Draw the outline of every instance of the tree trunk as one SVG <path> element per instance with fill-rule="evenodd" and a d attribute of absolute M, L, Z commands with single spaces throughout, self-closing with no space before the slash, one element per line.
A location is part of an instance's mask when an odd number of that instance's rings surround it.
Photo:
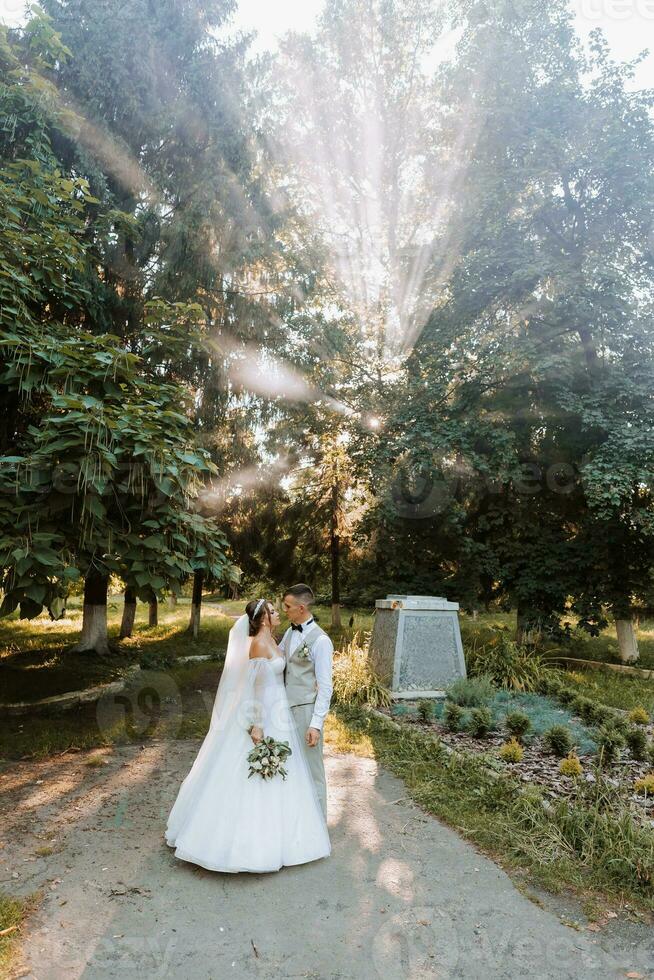
<path fill-rule="evenodd" d="M 332 509 L 330 543 L 331 557 L 331 590 L 332 594 L 331 621 L 332 627 L 341 627 L 340 606 L 340 540 L 338 530 L 338 486 L 335 482 L 332 487 Z"/>
<path fill-rule="evenodd" d="M 622 663 L 630 663 L 639 660 L 639 651 L 633 619 L 616 619 L 616 628 L 620 657 Z"/>
<path fill-rule="evenodd" d="M 189 625 L 189 632 L 191 632 L 194 639 L 198 639 L 201 612 L 202 592 L 204 577 L 204 572 L 198 569 L 194 574 L 191 607 L 191 615 Z"/>
<path fill-rule="evenodd" d="M 70 648 L 72 652 L 94 652 L 102 656 L 110 654 L 107 635 L 107 599 L 108 577 L 92 570 L 86 578 L 84 588 L 83 620 L 80 641 Z"/>
<path fill-rule="evenodd" d="M 149 604 L 149 608 L 148 625 L 151 627 L 158 625 L 158 601 L 155 595 L 150 601 Z"/>
<path fill-rule="evenodd" d="M 175 593 L 171 593 L 168 597 L 168 605 L 170 609 L 175 610 L 177 606 L 177 596 Z"/>
<path fill-rule="evenodd" d="M 129 586 L 125 588 L 124 597 L 124 605 L 119 637 L 122 639 L 133 636 L 132 635 L 136 612 L 136 595 L 134 589 Z"/>

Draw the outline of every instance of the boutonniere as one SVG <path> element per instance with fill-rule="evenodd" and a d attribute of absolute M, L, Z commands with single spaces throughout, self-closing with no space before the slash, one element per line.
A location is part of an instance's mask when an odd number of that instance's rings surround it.
<path fill-rule="evenodd" d="M 310 650 L 305 641 L 303 641 L 295 651 L 293 655 L 299 659 L 307 660 L 310 656 Z"/>

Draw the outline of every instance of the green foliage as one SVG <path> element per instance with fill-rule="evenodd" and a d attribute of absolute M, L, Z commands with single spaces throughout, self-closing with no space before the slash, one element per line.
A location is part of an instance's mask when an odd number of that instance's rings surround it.
<path fill-rule="evenodd" d="M 604 780 L 599 770 L 593 783 L 576 779 L 570 798 L 544 806 L 542 793 L 532 786 L 522 791 L 516 778 L 507 772 L 493 773 L 475 755 L 457 753 L 456 758 L 434 753 L 433 739 L 414 727 L 402 734 L 381 719 L 349 713 L 343 717 L 353 738 L 365 735 L 377 760 L 405 781 L 408 793 L 420 806 L 448 822 L 480 847 L 492 854 L 502 853 L 511 861 L 539 875 L 541 881 L 558 892 L 563 883 L 619 897 L 629 894 L 634 902 L 654 908 L 654 881 L 652 877 L 654 846 L 650 830 L 642 828 L 627 809 L 619 792 Z"/>
<path fill-rule="evenodd" d="M 629 713 L 628 717 L 630 722 L 637 725 L 648 725 L 650 721 L 650 716 L 646 709 L 641 706 L 635 706 Z"/>
<path fill-rule="evenodd" d="M 429 722 L 433 719 L 434 711 L 434 702 L 430 699 L 419 699 L 417 706 L 418 717 L 424 722 Z"/>
<path fill-rule="evenodd" d="M 644 760 L 647 756 L 648 741 L 647 736 L 642 727 L 632 727 L 627 729 L 626 733 L 624 737 L 627 746 L 631 754 L 632 758 L 639 761 Z"/>
<path fill-rule="evenodd" d="M 595 734 L 595 738 L 598 748 L 597 752 L 599 761 L 601 765 L 610 764 L 616 760 L 625 744 L 625 739 L 621 732 L 614 726 L 608 725 L 604 725 L 599 728 Z"/>
<path fill-rule="evenodd" d="M 454 732 L 458 731 L 461 727 L 464 714 L 464 709 L 458 704 L 452 701 L 447 701 L 444 707 L 443 716 L 443 720 L 446 727 L 449 731 Z"/>
<path fill-rule="evenodd" d="M 499 753 L 500 757 L 506 762 L 515 763 L 522 761 L 524 754 L 524 749 L 518 740 L 514 737 L 501 746 Z"/>
<path fill-rule="evenodd" d="M 577 755 L 572 751 L 560 762 L 559 769 L 562 774 L 572 778 L 577 778 L 582 775 L 583 769 L 580 761 Z"/>
<path fill-rule="evenodd" d="M 636 792 L 652 797 L 654 797 L 654 773 L 651 773 L 635 780 L 634 787 Z"/>
<path fill-rule="evenodd" d="M 463 707 L 481 706 L 487 704 L 492 698 L 496 690 L 490 677 L 483 675 L 465 678 L 460 678 L 451 683 L 446 690 L 447 699 Z"/>
<path fill-rule="evenodd" d="M 559 757 L 563 757 L 569 754 L 573 747 L 573 740 L 569 729 L 563 725 L 554 725 L 544 733 L 544 743 L 548 750 Z"/>
<path fill-rule="evenodd" d="M 531 721 L 529 717 L 524 711 L 516 710 L 508 713 L 505 718 L 504 723 L 507 730 L 517 741 L 522 741 L 531 728 Z"/>
<path fill-rule="evenodd" d="M 539 684 L 548 671 L 553 671 L 546 664 L 541 656 L 512 640 L 505 632 L 501 631 L 489 644 L 467 651 L 467 670 L 473 676 L 485 675 L 496 686 L 521 691 L 537 690 Z"/>
<path fill-rule="evenodd" d="M 480 738 L 487 738 L 494 726 L 492 711 L 487 707 L 477 707 L 472 709 L 468 723 L 468 730 L 473 737 Z"/>

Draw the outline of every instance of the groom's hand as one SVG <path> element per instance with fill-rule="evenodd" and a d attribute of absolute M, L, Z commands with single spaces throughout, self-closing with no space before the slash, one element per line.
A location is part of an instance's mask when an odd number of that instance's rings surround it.
<path fill-rule="evenodd" d="M 318 744 L 320 737 L 320 730 L 315 728 L 309 728 L 306 733 L 306 742 L 309 747 L 314 747 Z"/>

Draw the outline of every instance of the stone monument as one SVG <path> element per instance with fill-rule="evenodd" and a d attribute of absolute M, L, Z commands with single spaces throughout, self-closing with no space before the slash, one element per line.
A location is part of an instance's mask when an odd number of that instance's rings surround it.
<path fill-rule="evenodd" d="M 391 690 L 393 698 L 416 699 L 424 697 L 443 697 L 444 690 L 453 680 L 467 676 L 457 613 L 460 605 L 439 597 L 404 595 L 389 595 L 384 599 L 377 600 L 370 646 L 371 661 L 380 678 Z"/>

